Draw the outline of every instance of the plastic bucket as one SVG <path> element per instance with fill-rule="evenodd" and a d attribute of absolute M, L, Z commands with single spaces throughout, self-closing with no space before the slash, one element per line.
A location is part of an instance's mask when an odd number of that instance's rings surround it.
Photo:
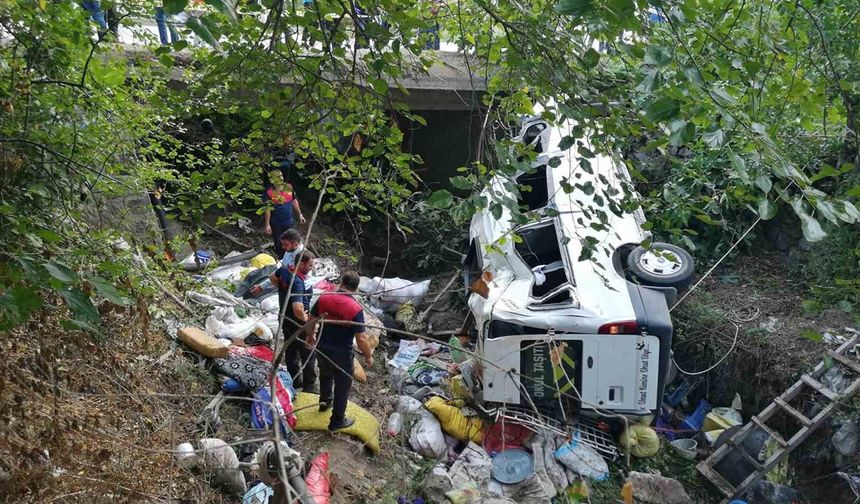
<path fill-rule="evenodd" d="M 670 442 L 670 445 L 683 457 L 690 460 L 695 460 L 697 453 L 697 441 L 694 439 L 677 439 Z"/>

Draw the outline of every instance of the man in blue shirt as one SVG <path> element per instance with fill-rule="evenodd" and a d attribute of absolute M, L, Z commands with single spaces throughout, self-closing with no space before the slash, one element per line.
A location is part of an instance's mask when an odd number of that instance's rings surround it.
<path fill-rule="evenodd" d="M 283 263 L 275 273 L 278 283 L 280 309 L 284 310 L 285 303 L 289 302 L 284 313 L 283 334 L 285 340 L 289 339 L 294 333 L 308 321 L 308 311 L 313 288 L 305 283 L 307 275 L 313 268 L 315 256 L 309 251 L 305 250 L 297 256 L 293 265 Z M 307 343 L 305 339 L 306 332 L 302 332 L 297 338 L 285 348 L 285 361 L 296 388 L 302 388 L 307 392 L 311 392 L 315 389 L 316 375 L 316 356 L 312 349 L 312 344 Z M 289 300 L 286 299 L 289 291 Z"/>
<path fill-rule="evenodd" d="M 311 311 L 312 316 L 322 318 L 317 351 L 322 357 L 319 361 L 320 375 L 320 412 L 333 408 L 328 428 L 333 431 L 349 427 L 355 422 L 345 416 L 346 409 L 353 379 L 353 338 L 364 355 L 367 368 L 371 368 L 373 364 L 372 350 L 365 334 L 363 309 L 353 296 L 359 286 L 359 275 L 353 271 L 348 271 L 343 276 L 338 291 L 321 295 Z M 312 345 L 316 338 L 311 334 L 308 343 Z"/>

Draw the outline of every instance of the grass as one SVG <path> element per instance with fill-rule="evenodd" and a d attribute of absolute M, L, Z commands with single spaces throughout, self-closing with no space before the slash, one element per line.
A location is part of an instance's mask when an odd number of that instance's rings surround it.
<path fill-rule="evenodd" d="M 654 457 L 640 458 L 631 457 L 631 471 L 635 471 L 662 475 L 679 481 L 693 501 L 699 504 L 719 503 L 722 497 L 696 470 L 696 461 L 687 460 L 680 456 L 668 443 L 667 439 L 661 439 L 660 451 Z M 590 501 L 596 503 L 613 503 L 621 501 L 620 493 L 625 480 L 624 458 L 610 464 L 610 478 L 601 482 L 590 482 Z"/>

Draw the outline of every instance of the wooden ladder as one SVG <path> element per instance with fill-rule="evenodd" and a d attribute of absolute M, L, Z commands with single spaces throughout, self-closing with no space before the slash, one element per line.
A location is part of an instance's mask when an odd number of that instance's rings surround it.
<path fill-rule="evenodd" d="M 827 358 L 817 364 L 811 373 L 802 375 L 800 379 L 757 415 L 756 415 L 707 458 L 697 465 L 698 471 L 715 485 L 727 498 L 724 502 L 740 497 L 747 487 L 764 476 L 775 467 L 810 436 L 835 411 L 839 400 L 855 393 L 860 387 L 860 361 L 848 356 L 847 352 L 859 342 L 856 335 L 847 342 L 841 345 L 835 350 L 829 350 Z M 714 467 L 724 458 L 733 452 L 741 455 L 754 469 L 750 475 L 736 487 L 722 476 Z M 751 455 L 741 445 L 748 435 L 759 429 L 776 441 L 778 448 L 763 462 L 759 462 L 756 456 Z M 807 389 L 811 389 L 821 395 L 826 405 L 814 418 L 809 418 L 789 403 Z M 817 380 L 833 365 L 853 374 L 854 381 L 840 394 L 828 388 Z M 767 423 L 781 411 L 796 421 L 801 427 L 787 440 Z M 832 364 L 825 361 L 832 360 Z"/>

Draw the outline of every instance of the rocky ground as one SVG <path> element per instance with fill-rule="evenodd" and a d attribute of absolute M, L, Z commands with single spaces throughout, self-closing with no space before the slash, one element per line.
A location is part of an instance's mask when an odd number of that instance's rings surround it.
<path fill-rule="evenodd" d="M 174 502 L 227 503 L 241 500 L 214 490 L 202 476 L 176 466 L 171 450 L 179 443 L 202 435 L 196 418 L 219 386 L 194 355 L 174 346 L 156 320 L 165 315 L 191 319 L 155 289 L 130 308 L 102 305 L 106 323 L 100 336 L 60 328 L 58 322 L 64 309 L 58 299 L 38 318 L 10 333 L 0 341 L 6 365 L 0 368 L 0 496 L 4 502 Z M 855 323 L 849 314 L 836 310 L 820 310 L 807 302 L 804 287 L 795 283 L 774 257 L 746 257 L 718 269 L 673 314 L 677 329 L 676 358 L 687 372 L 707 368 L 731 348 L 736 323 L 739 335 L 733 353 L 710 373 L 697 380 L 691 398 L 705 397 L 714 405 L 727 405 L 736 391 L 742 396 L 744 419 L 756 412 L 824 355 L 827 337 Z M 381 454 L 370 457 L 354 439 L 327 433 L 299 433 L 299 448 L 308 461 L 320 451 L 330 451 L 334 502 L 394 502 L 399 497 L 419 497 L 423 478 L 434 464 L 408 451 L 404 438 L 383 436 Z M 662 474 L 679 480 L 695 502 L 718 502 L 719 496 L 695 471 L 695 463 L 680 458 L 664 443 L 657 457 L 612 463 L 609 481 L 590 484 L 590 502 L 616 502 L 628 469 Z M 828 502 L 850 502 L 848 488 L 835 477 L 834 462 L 811 458 L 807 450 L 792 459 L 792 483 L 808 495 L 827 495 Z M 383 342 L 367 383 L 356 383 L 352 399 L 384 422 L 394 409 L 396 397 L 389 386 L 381 352 L 391 355 L 397 343 Z M 318 228 L 317 252 L 338 257 L 341 268 L 361 266 L 360 253 L 325 225 Z M 464 315 L 462 298 L 455 292 L 443 294 L 429 317 L 435 331 L 456 328 Z M 218 435 L 228 442 L 239 442 L 247 435 L 247 407 L 235 401 L 220 411 L 224 424 Z M 207 244 L 221 253 L 238 246 L 222 236 L 207 235 Z M 434 277 L 430 293 L 442 290 L 452 273 L 445 271 Z M 830 429 L 809 442 L 828 447 Z M 170 288 L 181 293 L 185 278 L 178 274 Z M 843 407 L 843 416 L 860 412 L 853 402 Z M 232 231 L 242 240 L 261 241 L 259 236 Z M 846 468 L 857 460 L 850 457 L 839 462 Z M 808 460 L 819 461 L 813 471 Z"/>

